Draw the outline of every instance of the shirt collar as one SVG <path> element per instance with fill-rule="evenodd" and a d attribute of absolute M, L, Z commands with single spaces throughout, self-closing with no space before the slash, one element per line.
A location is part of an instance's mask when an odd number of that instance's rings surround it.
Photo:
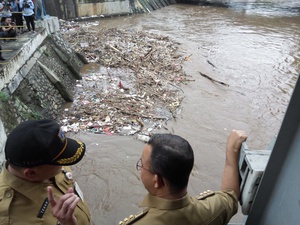
<path fill-rule="evenodd" d="M 8 172 L 7 168 L 6 167 L 6 161 L 2 169 L 3 176 L 5 183 L 18 192 L 29 198 L 34 202 L 37 203 L 41 201 L 38 197 L 42 198 L 43 201 L 45 198 L 45 193 L 47 193 L 48 192 L 44 190 L 50 185 L 45 183 L 40 183 L 30 182 L 22 179 Z"/>
<path fill-rule="evenodd" d="M 157 197 L 152 195 L 148 193 L 143 200 L 140 205 L 142 207 L 146 207 L 155 208 L 163 210 L 170 210 L 182 208 L 190 203 L 190 196 L 187 194 L 182 198 L 174 200 L 170 200 Z"/>

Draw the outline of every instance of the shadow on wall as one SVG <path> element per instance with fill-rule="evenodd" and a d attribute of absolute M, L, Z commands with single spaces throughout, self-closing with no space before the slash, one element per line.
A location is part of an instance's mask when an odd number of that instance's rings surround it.
<path fill-rule="evenodd" d="M 78 17 L 77 6 L 76 8 L 77 2 L 77 0 L 46 0 L 48 1 L 44 1 L 47 14 L 49 15 L 58 17 L 60 19 L 64 19 L 64 20 Z"/>

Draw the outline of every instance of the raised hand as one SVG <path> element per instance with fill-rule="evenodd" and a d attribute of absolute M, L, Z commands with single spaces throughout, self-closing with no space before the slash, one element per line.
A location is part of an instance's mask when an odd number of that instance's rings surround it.
<path fill-rule="evenodd" d="M 80 199 L 77 195 L 74 194 L 73 188 L 69 188 L 67 193 L 63 195 L 57 200 L 54 197 L 52 187 L 48 186 L 47 188 L 48 192 L 48 197 L 52 210 L 52 214 L 57 218 L 61 225 L 75 225 L 77 224 L 77 220 L 75 216 L 74 217 L 74 213 L 76 206 Z"/>

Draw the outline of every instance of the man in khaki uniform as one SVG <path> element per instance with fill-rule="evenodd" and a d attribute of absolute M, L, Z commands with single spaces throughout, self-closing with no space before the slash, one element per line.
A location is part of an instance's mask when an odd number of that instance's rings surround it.
<path fill-rule="evenodd" d="M 90 225 L 90 214 L 82 193 L 77 183 L 73 180 L 71 171 L 68 166 L 75 164 L 81 160 L 85 152 L 85 143 L 65 137 L 58 124 L 52 120 L 31 120 L 19 124 L 8 136 L 5 147 L 5 156 L 7 161 L 4 163 L 2 171 L 0 175 L 0 225 L 18 225 L 22 224 L 39 225 L 64 225 L 69 224 L 69 221 L 75 221 L 82 225 Z M 54 217 L 52 213 L 62 213 L 66 216 L 60 220 Z M 73 204 L 62 204 L 67 197 Z M 47 196 L 47 188 L 52 193 L 50 200 Z"/>
<path fill-rule="evenodd" d="M 223 177 L 222 181 L 221 190 L 216 192 L 210 191 L 206 191 L 195 197 L 188 196 L 187 187 L 190 173 L 193 167 L 194 161 L 193 151 L 189 143 L 184 139 L 178 136 L 170 134 L 158 134 L 153 136 L 145 147 L 141 158 L 136 165 L 137 169 L 141 171 L 141 179 L 148 192 L 148 194 L 140 205 L 147 208 L 138 214 L 130 216 L 119 223 L 119 225 L 131 224 L 138 225 L 164 225 L 168 224 L 177 225 L 225 225 L 237 211 L 238 206 L 239 188 L 239 181 L 238 158 L 239 150 L 242 143 L 247 137 L 244 131 L 233 131 L 229 136 L 226 148 L 226 159 Z"/>

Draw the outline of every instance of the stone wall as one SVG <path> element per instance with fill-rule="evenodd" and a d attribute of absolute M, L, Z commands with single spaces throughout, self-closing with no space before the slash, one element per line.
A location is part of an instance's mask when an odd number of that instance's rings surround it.
<path fill-rule="evenodd" d="M 80 70 L 83 65 L 86 61 L 84 57 L 75 52 L 63 38 L 59 32 L 55 32 L 50 34 L 43 35 L 46 29 L 41 32 L 42 36 L 37 35 L 39 41 L 32 40 L 25 44 L 22 48 L 10 61 L 14 62 L 14 67 L 11 66 L 9 62 L 2 67 L 0 73 L 2 79 L 0 79 L 1 86 L 0 99 L 0 164 L 4 157 L 2 149 L 6 139 L 6 135 L 18 124 L 22 121 L 33 119 L 49 118 L 56 119 L 60 114 L 64 108 L 65 104 L 72 101 L 75 87 L 76 80 L 81 79 Z M 33 54 L 22 55 L 22 49 L 28 50 Z M 9 70 L 10 74 L 7 74 Z"/>
<path fill-rule="evenodd" d="M 73 88 L 77 79 L 80 79 L 80 75 L 74 71 L 79 71 L 83 63 L 78 57 L 76 53 L 70 54 L 67 50 L 58 45 L 57 39 L 63 42 L 58 33 L 47 37 L 40 46 L 36 46 L 38 47 L 29 60 L 25 62 L 11 82 L 17 84 L 14 91 L 10 88 L 11 83 L 0 92 L 7 94 L 1 100 L 1 105 L 0 117 L 4 125 L 6 131 L 8 132 L 17 124 L 23 120 L 46 117 L 56 118 L 66 102 L 72 102 Z M 73 69 L 70 68 L 72 64 Z"/>

